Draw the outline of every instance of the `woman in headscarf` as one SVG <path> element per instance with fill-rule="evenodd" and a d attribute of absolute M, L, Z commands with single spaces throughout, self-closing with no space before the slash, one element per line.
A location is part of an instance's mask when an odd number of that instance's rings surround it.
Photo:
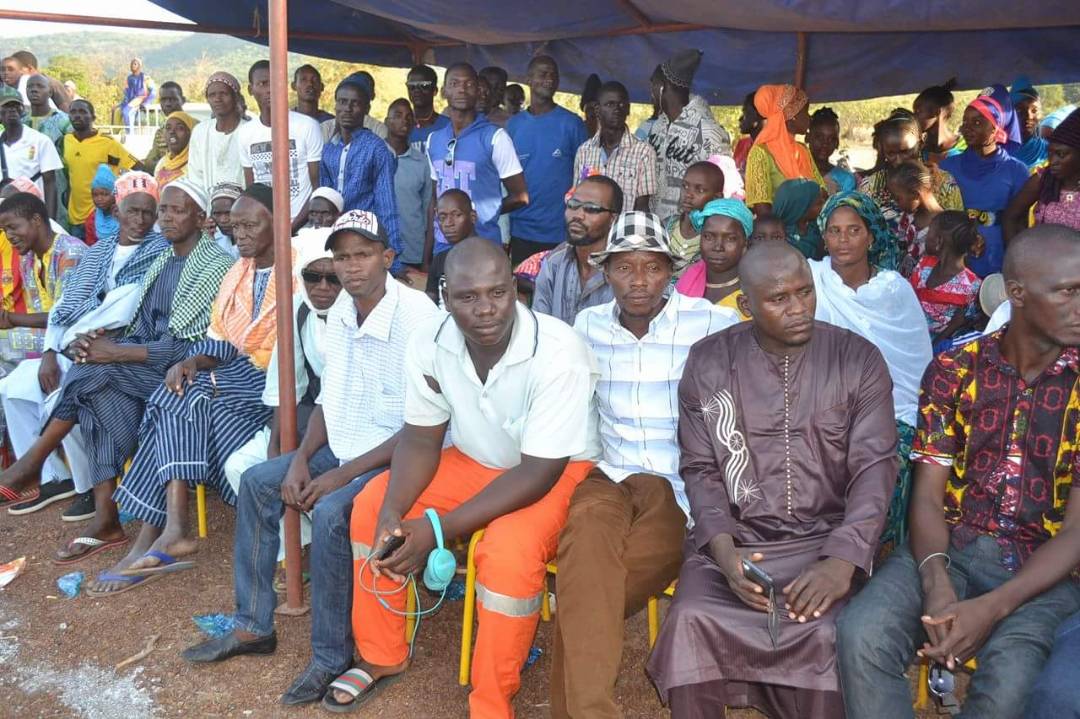
<path fill-rule="evenodd" d="M 197 121 L 190 115 L 182 111 L 177 111 L 166 117 L 165 130 L 165 137 L 168 150 L 167 154 L 159 161 L 155 170 L 155 178 L 160 188 L 186 175 L 187 171 L 191 132 Z"/>
<path fill-rule="evenodd" d="M 700 233 L 701 249 L 701 259 L 686 269 L 675 286 L 676 291 L 690 297 L 702 297 L 714 304 L 736 310 L 744 320 L 750 318 L 743 314 L 737 303 L 738 297 L 742 294 L 739 282 L 738 264 L 748 245 L 748 239 L 753 229 L 753 215 L 742 201 L 734 199 L 715 199 L 708 202 L 701 211 L 691 211 L 690 218 L 694 228 Z"/>
<path fill-rule="evenodd" d="M 763 85 L 754 94 L 754 106 L 764 120 L 764 124 L 747 156 L 746 173 L 746 190 L 747 204 L 755 215 L 769 214 L 776 189 L 787 179 L 802 178 L 813 179 L 824 187 L 824 182 L 807 147 L 795 139 L 795 135 L 807 133 L 810 123 L 807 95 L 802 90 L 791 85 Z"/>
<path fill-rule="evenodd" d="M 921 378 L 932 357 L 930 336 L 920 303 L 910 283 L 895 272 L 895 244 L 873 199 L 856 192 L 834 195 L 826 204 L 818 219 L 828 253 L 824 260 L 810 261 L 817 297 L 815 319 L 851 330 L 875 345 L 883 355 L 893 382 L 894 409 L 899 435 L 900 474 L 882 541 L 901 543 L 906 530 L 906 512 L 911 477 L 909 456 L 914 432 Z"/>
<path fill-rule="evenodd" d="M 894 114 L 877 127 L 882 165 L 872 173 L 863 177 L 859 183 L 859 191 L 871 196 L 878 205 L 891 230 L 896 235 L 900 235 L 900 224 L 905 213 L 890 190 L 888 184 L 888 170 L 904 162 L 920 159 L 920 144 L 917 120 L 908 114 Z M 931 190 L 939 205 L 945 209 L 964 210 L 964 201 L 957 183 L 950 173 L 930 163 L 928 167 Z"/>
<path fill-rule="evenodd" d="M 920 92 L 913 104 L 914 115 L 917 120 L 922 147 L 922 160 L 930 164 L 936 164 L 946 157 L 962 153 L 966 148 L 966 143 L 948 125 L 953 113 L 955 100 L 952 91 L 957 85 L 956 78 L 951 78 L 942 85 L 929 87 Z"/>
<path fill-rule="evenodd" d="M 827 191 L 813 180 L 801 179 L 786 180 L 776 191 L 773 207 L 773 215 L 783 222 L 787 241 L 795 247 L 808 259 L 821 259 L 824 255 L 824 248 L 821 235 L 816 221 L 828 197 Z"/>
<path fill-rule="evenodd" d="M 111 166 L 102 162 L 98 168 L 91 182 L 91 196 L 95 209 L 94 213 L 90 216 L 84 224 L 85 232 L 85 243 L 88 247 L 93 245 L 100 239 L 112 236 L 119 232 L 119 221 L 115 215 L 116 201 L 114 195 L 115 181 L 116 177 Z"/>
<path fill-rule="evenodd" d="M 341 292 L 341 283 L 334 271 L 331 252 L 325 248 L 332 227 L 302 228 L 293 240 L 294 257 L 294 286 L 299 289 L 294 298 L 293 324 L 294 370 L 296 385 L 297 413 L 295 446 L 303 436 L 320 390 L 325 358 L 326 317 Z M 278 347 L 276 343 L 267 370 L 262 402 L 275 412 L 268 425 L 229 457 L 224 466 L 225 477 L 236 494 L 240 491 L 241 476 L 250 467 L 280 455 L 280 407 L 278 377 Z M 310 523 L 303 521 L 303 544 L 310 543 Z"/>
<path fill-rule="evenodd" d="M 1022 144 L 1022 135 L 1020 122 L 1009 91 L 1004 85 L 996 84 L 986 88 L 980 93 L 980 97 L 986 97 L 991 98 L 999 104 L 1002 113 L 1001 124 L 1005 134 L 1005 140 L 1001 144 L 1007 153 L 1015 157 L 1020 151 Z"/>
<path fill-rule="evenodd" d="M 1003 146 L 1010 140 L 1006 125 L 1011 119 L 1015 125 L 1015 117 L 1011 116 L 1011 102 L 1008 113 L 994 97 L 984 95 L 976 98 L 965 108 L 961 130 L 968 148 L 963 154 L 943 159 L 941 168 L 950 173 L 959 185 L 967 212 L 981 223 L 980 232 L 985 242 L 985 250 L 980 257 L 969 257 L 968 267 L 982 278 L 1001 270 L 1004 253 L 1002 225 L 1006 209 L 1028 180 L 1029 174 L 1027 166 L 1007 153 Z"/>
<path fill-rule="evenodd" d="M 1029 178 L 1021 190 L 1010 203 L 1005 213 L 1003 239 L 1006 244 L 1017 234 L 1028 226 L 1029 214 L 1034 205 L 1033 219 L 1035 224 L 1061 224 L 1080 231 L 1080 110 L 1075 110 L 1059 124 L 1050 136 L 1048 144 L 1048 165 Z"/>
<path fill-rule="evenodd" d="M 1040 134 L 1041 100 L 1038 92 L 1026 76 L 1019 76 L 1013 83 L 1009 95 L 1018 119 L 1022 145 L 1013 155 L 1033 170 L 1046 164 L 1048 153 L 1048 141 Z"/>
<path fill-rule="evenodd" d="M 208 191 L 219 183 L 228 182 L 244 187 L 245 179 L 239 156 L 238 129 L 249 120 L 245 117 L 243 97 L 238 79 L 226 72 L 215 72 L 207 79 L 204 94 L 212 114 L 211 118 L 196 125 L 192 131 L 189 146 L 188 178 Z"/>

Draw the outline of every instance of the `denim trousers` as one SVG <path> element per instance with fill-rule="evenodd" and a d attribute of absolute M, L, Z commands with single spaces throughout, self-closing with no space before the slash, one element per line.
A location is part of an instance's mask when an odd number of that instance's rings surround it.
<path fill-rule="evenodd" d="M 1034 685 L 1023 715 L 1026 719 L 1080 719 L 1080 683 L 1077 672 L 1080 662 L 1080 613 L 1076 613 L 1060 625 L 1056 633 L 1054 645 L 1048 662 Z"/>
<path fill-rule="evenodd" d="M 905 672 L 927 637 L 921 621 L 924 599 L 917 567 L 908 545 L 897 549 L 842 611 L 837 624 L 837 648 L 847 719 L 911 719 L 914 715 L 909 685 Z M 995 626 L 976 655 L 977 668 L 970 680 L 960 716 L 969 719 L 1011 719 L 1023 716 L 1024 703 L 1050 653 L 1055 631 L 1062 621 L 1080 609 L 1080 586 L 1068 578 L 1022 605 Z M 999 587 L 1014 576 L 1002 565 L 1000 548 L 994 537 L 982 536 L 963 548 L 951 546 L 949 574 L 959 600 L 972 599 Z"/>
<path fill-rule="evenodd" d="M 354 646 L 350 624 L 353 575 L 353 565 L 349 530 L 353 499 L 369 480 L 387 468 L 380 467 L 359 476 L 343 487 L 318 499 L 312 511 L 312 541 L 309 555 L 312 620 L 311 639 L 314 665 L 327 672 L 341 673 L 351 665 Z M 273 585 L 279 547 L 279 522 L 285 509 L 280 490 L 294 454 L 289 453 L 254 466 L 242 474 L 238 499 L 234 548 L 235 618 L 237 628 L 263 637 L 273 632 L 277 598 Z M 312 478 L 339 466 L 339 462 L 328 446 L 323 446 L 309 460 L 308 467 Z"/>

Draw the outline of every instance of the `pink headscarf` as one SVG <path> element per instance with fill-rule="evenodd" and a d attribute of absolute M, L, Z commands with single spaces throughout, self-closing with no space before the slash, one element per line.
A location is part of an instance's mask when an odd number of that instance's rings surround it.
<path fill-rule="evenodd" d="M 34 194 L 38 199 L 45 200 L 42 192 L 35 182 L 24 176 L 12 180 L 11 184 L 18 192 Z"/>

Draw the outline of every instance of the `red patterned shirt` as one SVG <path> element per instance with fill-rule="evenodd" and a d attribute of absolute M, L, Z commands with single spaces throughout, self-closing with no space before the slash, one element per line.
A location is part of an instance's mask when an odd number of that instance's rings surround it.
<path fill-rule="evenodd" d="M 1076 348 L 1068 348 L 1037 378 L 1029 384 L 1001 355 L 1000 344 L 1003 330 L 936 357 L 927 370 L 922 381 L 918 426 L 912 453 L 913 460 L 953 467 L 945 495 L 945 518 L 952 527 L 952 541 L 962 548 L 982 534 L 995 537 L 1002 549 L 1003 564 L 1012 572 L 1060 528 L 1071 486 L 1080 485 L 1080 453 L 1076 452 L 1080 422 L 1080 354 Z"/>

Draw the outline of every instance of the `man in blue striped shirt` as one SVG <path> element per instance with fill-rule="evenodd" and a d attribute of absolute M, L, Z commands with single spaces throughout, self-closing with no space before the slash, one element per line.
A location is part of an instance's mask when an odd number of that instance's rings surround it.
<path fill-rule="evenodd" d="M 666 230 L 658 217 L 642 211 L 620 214 L 612 228 L 605 251 L 592 254 L 591 263 L 602 268 L 615 300 L 579 311 L 574 327 L 593 351 L 601 376 L 595 390 L 603 458 L 575 491 L 558 547 L 559 597 L 551 690 L 553 717 L 619 717 L 613 690 L 621 659 L 624 619 L 644 607 L 649 597 L 661 593 L 679 573 L 689 505 L 679 476 L 678 415 L 678 386 L 691 344 L 740 321 L 736 311 L 669 290 L 674 258 Z"/>
<path fill-rule="evenodd" d="M 339 132 L 324 145 L 318 182 L 321 186 L 335 188 L 344 198 L 344 212 L 355 210 L 374 212 L 388 237 L 395 256 L 391 271 L 396 277 L 402 270 L 400 259 L 403 250 L 400 234 L 394 182 L 397 160 L 385 141 L 364 127 L 364 119 L 370 108 L 369 89 L 353 75 L 340 82 L 335 92 L 335 109 Z"/>

